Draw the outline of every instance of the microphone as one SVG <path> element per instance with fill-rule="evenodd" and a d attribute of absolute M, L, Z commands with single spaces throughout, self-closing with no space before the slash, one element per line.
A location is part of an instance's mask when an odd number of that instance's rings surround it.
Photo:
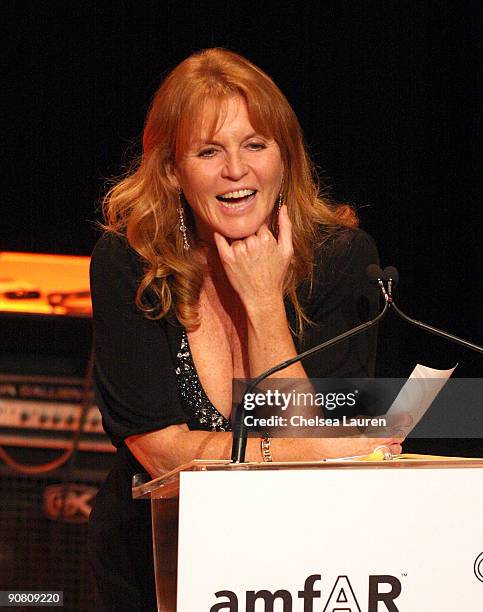
<path fill-rule="evenodd" d="M 379 265 L 375 264 L 369 264 L 366 269 L 366 273 L 370 283 L 376 285 L 380 282 L 378 281 L 383 279 L 383 272 Z"/>
<path fill-rule="evenodd" d="M 395 267 L 391 266 L 387 267 L 383 270 L 376 264 L 369 264 L 366 269 L 366 273 L 368 277 L 371 284 L 379 284 L 379 280 L 380 281 L 392 282 L 392 286 L 394 287 L 398 284 L 399 280 L 399 272 Z"/>
<path fill-rule="evenodd" d="M 390 297 L 392 295 L 392 291 L 397 285 L 399 281 L 399 273 L 397 269 L 393 266 L 389 266 L 384 269 L 383 274 L 383 279 L 388 283 L 388 287 L 387 291 Z"/>
<path fill-rule="evenodd" d="M 244 462 L 246 449 L 247 437 L 245 423 L 245 404 L 244 399 L 247 394 L 252 392 L 262 381 L 271 375 L 284 369 L 310 356 L 350 338 L 369 329 L 379 322 L 385 315 L 389 306 L 389 299 L 385 299 L 384 308 L 377 316 L 370 320 L 336 336 L 292 358 L 274 366 L 260 375 L 249 384 L 242 397 L 238 405 L 236 413 L 236 420 L 233 432 L 232 454 L 231 458 L 234 463 Z M 371 282 L 378 284 L 381 276 L 380 286 L 382 284 L 382 277 L 383 273 L 379 266 L 372 264 L 366 268 L 366 272 Z"/>
<path fill-rule="evenodd" d="M 383 270 L 376 264 L 370 264 L 366 269 L 366 273 L 369 279 L 369 282 L 374 285 L 378 285 L 384 298 L 386 303 L 390 302 L 389 301 L 389 296 L 384 285 L 385 276 Z"/>
<path fill-rule="evenodd" d="M 393 283 L 393 287 L 397 286 L 397 285 L 399 281 L 399 274 L 398 270 L 394 267 L 393 266 L 389 266 L 384 269 L 382 273 L 383 275 L 383 280 Z"/>
<path fill-rule="evenodd" d="M 366 273 L 369 279 L 370 283 L 376 285 L 383 286 L 383 282 L 387 282 L 389 289 L 389 295 L 391 292 L 392 288 L 396 287 L 399 281 L 399 272 L 395 267 L 391 266 L 387 267 L 383 270 L 377 264 L 371 264 L 367 266 Z"/>

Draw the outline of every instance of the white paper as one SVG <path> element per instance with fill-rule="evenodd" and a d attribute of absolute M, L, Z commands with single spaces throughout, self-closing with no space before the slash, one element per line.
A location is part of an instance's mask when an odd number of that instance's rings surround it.
<path fill-rule="evenodd" d="M 386 416 L 393 416 L 401 414 L 409 414 L 412 420 L 411 425 L 403 427 L 406 435 L 408 435 L 421 419 L 427 411 L 432 403 L 456 368 L 457 364 L 452 368 L 447 370 L 440 370 L 417 364 L 410 376 L 408 380 L 402 388 L 386 414 Z"/>

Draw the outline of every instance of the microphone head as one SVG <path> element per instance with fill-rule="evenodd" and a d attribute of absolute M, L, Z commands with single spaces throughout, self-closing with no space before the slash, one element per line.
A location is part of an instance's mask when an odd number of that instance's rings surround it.
<path fill-rule="evenodd" d="M 375 264 L 369 264 L 366 269 L 366 273 L 370 283 L 373 284 L 377 284 L 379 279 L 383 279 L 383 272 L 379 265 Z"/>
<path fill-rule="evenodd" d="M 388 281 L 389 281 L 391 278 L 393 287 L 397 287 L 399 280 L 399 273 L 397 269 L 393 266 L 389 266 L 384 269 L 383 274 L 383 280 Z"/>

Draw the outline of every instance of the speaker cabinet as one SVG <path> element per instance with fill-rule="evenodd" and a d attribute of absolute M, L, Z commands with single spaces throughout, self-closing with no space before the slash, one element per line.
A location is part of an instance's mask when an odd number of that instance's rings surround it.
<path fill-rule="evenodd" d="M 93 594 L 93 579 L 87 557 L 87 522 L 94 497 L 107 472 L 107 463 L 112 462 L 113 456 L 100 454 L 92 462 L 103 465 L 103 469 L 64 469 L 34 476 L 20 474 L 5 466 L 0 467 L 0 590 L 64 590 L 64 609 L 68 612 L 90 612 L 94 611 Z M 22 459 L 28 449 L 19 449 L 16 454 L 18 459 Z"/>

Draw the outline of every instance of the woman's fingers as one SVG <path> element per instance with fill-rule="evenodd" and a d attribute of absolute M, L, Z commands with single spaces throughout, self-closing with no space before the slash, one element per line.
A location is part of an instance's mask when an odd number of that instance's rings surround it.
<path fill-rule="evenodd" d="M 262 244 L 263 243 L 275 242 L 275 239 L 272 233 L 266 224 L 263 224 L 259 229 L 256 234 Z"/>
<path fill-rule="evenodd" d="M 409 413 L 401 413 L 393 415 L 384 415 L 385 422 L 384 426 L 370 426 L 364 429 L 364 433 L 366 436 L 374 438 L 384 436 L 393 438 L 401 442 L 407 437 L 413 426 L 413 419 Z"/>
<path fill-rule="evenodd" d="M 256 254 L 259 249 L 260 245 L 260 241 L 259 237 L 255 235 L 251 235 L 246 238 L 243 242 L 239 241 L 246 246 L 246 250 L 247 252 L 252 254 Z"/>
<path fill-rule="evenodd" d="M 358 439 L 352 437 L 348 438 L 333 438 L 329 437 L 319 439 L 313 443 L 318 449 L 319 456 L 333 459 L 349 457 L 366 457 L 370 456 L 377 450 L 389 451 L 394 456 L 401 454 L 402 450 L 401 444 L 398 440 L 390 438 L 374 438 L 370 439 L 362 437 Z"/>
<path fill-rule="evenodd" d="M 259 307 L 262 299 L 264 305 L 271 300 L 276 304 L 282 294 L 284 281 L 293 253 L 291 224 L 286 211 L 286 207 L 281 207 L 285 209 L 279 213 L 280 224 L 278 240 L 274 237 L 267 224 L 262 224 L 255 234 L 229 243 L 225 237 L 215 232 L 214 238 L 218 253 L 228 278 L 232 286 L 239 295 L 246 308 Z"/>
<path fill-rule="evenodd" d="M 225 237 L 218 233 L 214 231 L 214 238 L 216 246 L 217 247 L 219 256 L 222 261 L 227 262 L 231 259 L 232 255 L 232 250 Z"/>
<path fill-rule="evenodd" d="M 287 205 L 283 205 L 280 209 L 278 218 L 279 224 L 278 244 L 279 246 L 287 257 L 292 257 L 293 253 L 292 232 L 292 225 L 288 215 Z"/>

